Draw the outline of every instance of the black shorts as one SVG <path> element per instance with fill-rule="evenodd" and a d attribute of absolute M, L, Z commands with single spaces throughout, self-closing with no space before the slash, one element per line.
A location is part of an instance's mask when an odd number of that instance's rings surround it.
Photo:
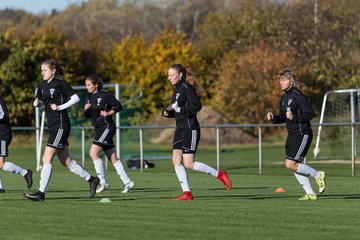
<path fill-rule="evenodd" d="M 47 143 L 47 146 L 57 149 L 64 149 L 64 147 L 69 145 L 68 140 L 68 136 L 69 138 L 71 128 L 70 121 L 64 118 L 61 124 L 55 124 L 51 126 L 48 127 L 49 135 Z"/>
<path fill-rule="evenodd" d="M 8 146 L 10 145 L 11 139 L 10 140 L 8 139 L 4 140 L 6 139 L 0 139 L 0 157 L 8 157 Z"/>
<path fill-rule="evenodd" d="M 298 162 L 302 162 L 304 159 L 308 151 L 311 144 L 312 140 L 313 137 L 311 133 L 309 134 L 303 134 L 297 133 L 299 134 L 289 134 L 286 141 L 286 147 L 285 145 L 286 151 L 286 159 L 293 160 Z"/>
<path fill-rule="evenodd" d="M 104 152 L 115 147 L 115 145 L 113 139 L 114 136 L 116 132 L 116 130 L 115 126 L 106 126 L 102 127 L 96 128 L 96 135 L 92 143 L 102 148 Z"/>
<path fill-rule="evenodd" d="M 184 155 L 185 154 L 195 154 L 197 149 L 198 144 L 200 139 L 200 129 L 195 130 L 187 129 L 176 129 L 173 141 L 173 150 L 175 149 L 182 150 Z"/>

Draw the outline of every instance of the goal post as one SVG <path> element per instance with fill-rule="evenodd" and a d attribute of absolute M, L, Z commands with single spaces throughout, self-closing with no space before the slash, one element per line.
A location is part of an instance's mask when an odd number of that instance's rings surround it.
<path fill-rule="evenodd" d="M 315 147 L 313 151 L 315 158 L 325 157 L 330 158 L 347 158 L 351 145 L 351 158 L 354 170 L 354 166 L 357 155 L 357 142 L 356 138 L 357 134 L 355 122 L 359 122 L 360 118 L 360 89 L 343 89 L 341 90 L 334 90 L 326 92 L 323 99 L 319 124 L 316 139 Z M 329 144 L 327 152 L 321 149 L 325 146 L 327 141 Z M 320 146 L 320 141 L 322 142 L 322 146 Z M 326 124 L 330 125 L 332 126 L 326 126 Z M 330 156 L 323 156 L 327 154 Z M 347 156 L 343 155 L 347 154 Z"/>
<path fill-rule="evenodd" d="M 41 149 L 42 139 L 43 129 L 44 127 L 42 123 L 43 123 L 43 119 L 45 119 L 45 114 L 44 110 L 39 107 L 36 107 L 35 110 L 35 125 L 36 123 L 35 134 L 36 138 L 35 139 L 36 164 L 36 171 L 40 171 Z M 35 97 L 37 93 L 37 87 L 35 90 Z M 40 115 L 40 108 L 42 113 Z M 40 138 L 41 135 L 41 140 Z M 41 120 L 40 118 L 41 116 Z"/>

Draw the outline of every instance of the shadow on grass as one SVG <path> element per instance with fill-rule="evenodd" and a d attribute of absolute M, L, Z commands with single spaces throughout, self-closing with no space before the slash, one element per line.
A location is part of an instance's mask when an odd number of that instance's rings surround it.
<path fill-rule="evenodd" d="M 233 187 L 230 189 L 235 190 L 249 190 L 254 189 L 252 190 L 265 189 L 273 189 L 273 187 Z M 221 190 L 222 191 L 227 190 L 223 187 L 218 187 L 220 188 L 209 188 L 205 190 L 208 190 L 213 191 L 217 191 Z"/>
<path fill-rule="evenodd" d="M 106 195 L 102 196 L 96 196 L 91 199 L 86 196 L 81 197 L 77 196 L 50 197 L 46 196 L 45 201 L 40 203 L 52 202 L 63 201 L 69 201 L 74 200 L 84 202 L 98 202 L 104 198 L 109 198 L 113 202 L 141 201 L 148 200 L 163 200 L 177 202 L 184 202 L 182 201 L 172 201 L 177 195 L 171 197 L 159 196 L 157 197 L 153 196 L 145 197 L 133 196 L 131 197 L 127 196 L 123 196 Z M 276 199 L 296 199 L 300 196 L 267 196 L 261 195 L 263 196 L 255 195 L 228 195 L 206 196 L 198 196 L 194 195 L 194 200 L 205 201 L 217 201 L 220 199 L 225 200 L 232 200 L 236 199 L 243 200 L 255 200 Z M 19 197 L 14 198 L 2 199 L 1 202 L 12 202 L 16 201 L 18 202 L 22 201 L 29 202 L 35 202 L 25 198 L 24 195 L 19 195 Z M 341 198 L 355 198 L 352 196 L 344 196 Z M 360 198 L 359 194 L 356 198 Z M 326 199 L 332 199 L 330 198 L 323 198 Z"/>
<path fill-rule="evenodd" d="M 130 193 L 125 194 L 121 194 L 122 188 L 108 189 L 102 193 L 98 193 L 92 200 L 88 196 L 89 190 L 82 189 L 80 190 L 72 190 L 54 189 L 47 191 L 45 201 L 52 201 L 75 200 L 91 202 L 89 201 L 98 201 L 104 198 L 108 198 L 115 202 L 126 201 L 160 200 L 171 200 L 179 195 L 179 187 L 169 188 L 148 188 L 145 187 L 132 189 Z M 240 190 L 251 190 L 272 189 L 272 187 L 259 186 L 257 187 L 240 187 L 232 188 L 232 191 L 228 192 L 222 187 L 216 188 L 210 188 L 204 189 L 202 188 L 194 189 L 194 199 L 203 201 L 222 200 L 224 201 L 237 199 L 242 200 L 255 200 L 278 199 L 290 199 L 296 201 L 301 195 L 271 193 L 266 194 L 246 194 Z M 29 192 L 36 192 L 31 190 L 8 190 L 0 195 L 4 197 L 1 201 L 3 202 L 18 201 L 25 201 L 24 193 Z M 353 193 L 351 194 L 330 194 L 318 195 L 318 200 L 340 200 L 338 199 L 349 200 L 360 199 L 360 193 Z M 208 190 L 215 194 L 204 194 L 204 193 L 197 195 L 197 191 L 204 191 Z M 168 193 L 170 192 L 174 192 L 173 196 L 165 196 L 161 193 Z M 138 195 L 143 193 L 150 193 L 147 195 Z M 61 193 L 64 196 L 56 196 Z"/>
<path fill-rule="evenodd" d="M 194 195 L 194 200 L 209 201 L 222 199 L 223 200 L 232 200 L 236 199 L 243 200 L 255 200 L 278 199 L 289 199 L 297 201 L 300 196 L 298 195 L 264 195 L 252 194 L 254 195 L 248 194 L 232 194 L 228 194 L 216 195 L 212 196 L 206 195 Z M 88 201 L 99 200 L 103 198 L 108 198 L 114 201 L 126 201 L 149 200 L 171 200 L 178 196 L 175 193 L 174 196 L 169 197 L 167 196 L 132 196 L 128 194 L 118 195 L 112 195 L 108 194 L 106 195 L 96 195 L 92 200 L 87 197 L 63 197 L 45 198 L 51 200 L 84 200 Z M 360 199 L 360 194 L 338 194 L 334 195 L 318 195 L 318 200 L 349 199 L 349 200 L 356 199 Z M 160 192 L 168 192 L 173 190 L 165 189 Z"/>
<path fill-rule="evenodd" d="M 318 198 L 325 199 L 360 199 L 360 194 L 327 194 L 323 195 L 318 195 Z"/>

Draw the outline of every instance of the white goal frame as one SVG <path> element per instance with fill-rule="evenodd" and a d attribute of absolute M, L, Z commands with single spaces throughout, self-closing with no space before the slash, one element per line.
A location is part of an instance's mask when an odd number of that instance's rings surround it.
<path fill-rule="evenodd" d="M 315 148 L 314 147 L 313 151 L 315 158 L 320 152 L 320 138 L 322 127 L 323 124 L 324 126 L 324 116 L 326 105 L 327 100 L 330 95 L 341 94 L 348 93 L 349 95 L 350 100 L 351 128 L 351 135 L 352 142 L 351 140 L 352 156 L 352 171 L 353 177 L 355 174 L 355 161 L 357 157 L 357 152 L 356 145 L 357 147 L 356 133 L 356 129 L 354 125 L 356 121 L 355 114 L 355 105 L 356 107 L 355 98 L 355 94 L 357 94 L 357 98 L 359 102 L 360 96 L 360 88 L 356 89 L 345 89 L 328 91 L 324 96 L 322 106 L 320 119 L 318 129 Z M 357 104 L 358 108 L 358 111 L 360 114 L 360 103 Z M 345 124 L 343 123 L 337 123 L 340 124 Z"/>

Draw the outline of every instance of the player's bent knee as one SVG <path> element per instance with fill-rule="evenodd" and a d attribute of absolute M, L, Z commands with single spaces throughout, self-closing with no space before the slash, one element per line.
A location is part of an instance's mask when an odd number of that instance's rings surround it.
<path fill-rule="evenodd" d="M 184 162 L 184 164 L 185 168 L 190 169 L 192 170 L 194 166 L 194 162 Z"/>
<path fill-rule="evenodd" d="M 285 167 L 290 170 L 295 171 L 297 170 L 297 162 L 290 160 L 287 159 L 285 163 Z"/>
<path fill-rule="evenodd" d="M 94 161 L 98 159 L 99 159 L 99 154 L 98 153 L 94 151 L 90 151 L 89 154 L 91 159 Z"/>
<path fill-rule="evenodd" d="M 180 165 L 182 162 L 182 158 L 180 157 L 174 157 L 173 156 L 172 161 L 174 165 L 175 166 Z"/>

